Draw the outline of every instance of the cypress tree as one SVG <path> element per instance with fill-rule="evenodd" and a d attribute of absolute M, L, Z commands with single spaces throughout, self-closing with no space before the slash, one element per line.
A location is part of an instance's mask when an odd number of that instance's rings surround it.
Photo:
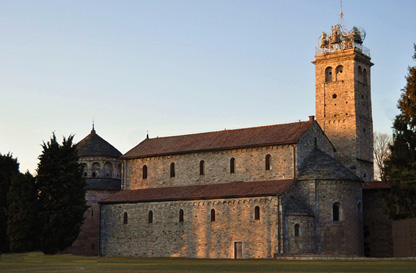
<path fill-rule="evenodd" d="M 19 165 L 16 158 L 14 158 L 10 153 L 6 155 L 0 155 L 0 253 L 9 251 L 9 239 L 6 232 L 7 228 L 7 195 L 11 184 L 11 180 L 13 176 L 19 174 Z"/>
<path fill-rule="evenodd" d="M 14 252 L 22 252 L 35 250 L 37 234 L 36 228 L 37 212 L 36 206 L 37 196 L 37 191 L 34 178 L 28 171 L 26 174 L 19 174 L 14 176 L 11 181 L 11 185 L 7 196 L 8 200 L 8 212 L 7 231 L 10 241 L 10 250 Z"/>
<path fill-rule="evenodd" d="M 80 228 L 84 220 L 84 213 L 87 208 L 85 199 L 86 187 L 86 183 L 83 177 L 82 165 L 78 161 L 79 159 L 76 147 L 72 142 L 73 136 L 63 139 L 62 146 L 58 143 L 54 133 L 49 142 L 42 144 L 43 152 L 39 157 L 40 161 L 38 165 L 36 182 L 39 190 L 39 216 L 40 224 L 39 241 L 40 250 L 47 254 L 54 254 L 72 245 L 80 232 Z"/>
<path fill-rule="evenodd" d="M 386 162 L 386 175 L 385 180 L 387 180 L 391 187 L 390 193 L 385 196 L 383 202 L 389 216 L 393 219 L 403 219 L 416 217 L 416 66 L 408 67 L 408 74 L 406 77 L 407 84 L 402 90 L 401 96 L 398 102 L 398 106 L 400 113 L 396 117 L 393 124 L 393 145 L 390 146 L 391 154 L 389 158 Z M 415 52 L 413 58 L 416 61 L 416 43 L 414 47 Z"/>

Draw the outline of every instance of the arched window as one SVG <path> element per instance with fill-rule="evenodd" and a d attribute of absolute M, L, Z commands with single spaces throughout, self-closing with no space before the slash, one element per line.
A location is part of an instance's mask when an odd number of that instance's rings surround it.
<path fill-rule="evenodd" d="M 230 173 L 235 173 L 235 158 L 231 158 L 230 161 Z"/>
<path fill-rule="evenodd" d="M 343 67 L 344 66 L 341 65 L 337 66 L 336 71 L 336 80 L 338 81 L 342 79 Z"/>
<path fill-rule="evenodd" d="M 300 228 L 299 224 L 295 224 L 294 227 L 294 236 L 297 237 L 299 236 L 300 232 Z"/>
<path fill-rule="evenodd" d="M 142 169 L 142 177 L 143 179 L 147 179 L 148 174 L 147 167 L 145 164 Z"/>
<path fill-rule="evenodd" d="M 201 160 L 199 166 L 200 175 L 204 175 L 205 173 L 205 166 L 203 165 L 205 165 L 203 160 Z"/>
<path fill-rule="evenodd" d="M 113 166 L 112 165 L 110 162 L 106 162 L 104 165 L 105 175 L 107 177 L 112 177 Z"/>
<path fill-rule="evenodd" d="M 153 223 L 153 213 L 154 212 L 150 211 L 148 213 L 148 223 Z"/>
<path fill-rule="evenodd" d="M 179 222 L 184 222 L 184 213 L 183 209 L 180 209 L 179 212 Z"/>
<path fill-rule="evenodd" d="M 327 67 L 325 70 L 325 82 L 332 82 L 332 67 Z"/>
<path fill-rule="evenodd" d="M 256 206 L 255 209 L 254 214 L 254 218 L 255 220 L 259 220 L 260 218 L 260 210 L 259 206 Z"/>
<path fill-rule="evenodd" d="M 211 222 L 214 222 L 215 220 L 215 210 L 213 209 L 211 209 Z"/>
<path fill-rule="evenodd" d="M 339 202 L 335 202 L 337 203 L 334 203 L 332 207 L 332 211 L 333 221 L 340 221 L 341 211 L 341 207 Z"/>
<path fill-rule="evenodd" d="M 362 67 L 361 66 L 358 66 L 358 73 L 361 78 L 363 74 Z"/>
<path fill-rule="evenodd" d="M 265 160 L 265 170 L 270 170 L 271 168 L 271 155 L 267 154 L 269 155 L 266 155 Z"/>
<path fill-rule="evenodd" d="M 86 163 L 83 163 L 82 166 L 82 168 L 84 172 L 84 177 L 87 177 L 88 175 L 88 171 L 87 173 L 88 167 Z"/>
<path fill-rule="evenodd" d="M 127 212 L 124 212 L 123 217 L 123 224 L 127 224 L 128 222 L 128 216 Z"/>
<path fill-rule="evenodd" d="M 175 163 L 172 162 L 170 165 L 170 177 L 175 177 Z"/>
<path fill-rule="evenodd" d="M 93 163 L 92 168 L 92 176 L 95 177 L 99 177 L 100 171 L 100 164 L 98 162 L 94 162 L 96 163 Z"/>

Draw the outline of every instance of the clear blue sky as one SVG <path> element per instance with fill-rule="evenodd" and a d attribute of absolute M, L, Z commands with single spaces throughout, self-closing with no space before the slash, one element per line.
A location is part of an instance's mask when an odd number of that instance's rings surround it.
<path fill-rule="evenodd" d="M 315 112 L 314 93 L 314 50 L 321 32 L 329 32 L 331 25 L 338 24 L 340 7 L 339 1 L 230 0 L 109 1 L 0 0 L 0 154 L 11 152 L 21 163 L 21 171 L 35 172 L 42 141 L 48 141 L 53 131 L 59 139 L 74 133 L 76 143 L 89 134 L 93 118 L 97 133 L 124 153 L 144 139 L 148 130 L 150 137 L 174 135 L 274 124 L 305 120 Z M 356 25 L 365 28 L 367 35 L 364 45 L 370 49 L 372 60 L 375 64 L 372 69 L 372 95 L 374 130 L 391 134 L 392 120 L 397 113 L 396 104 L 405 81 L 408 66 L 416 64 L 411 58 L 416 37 L 416 0 L 384 1 L 343 0 L 344 19 L 349 29 Z"/>

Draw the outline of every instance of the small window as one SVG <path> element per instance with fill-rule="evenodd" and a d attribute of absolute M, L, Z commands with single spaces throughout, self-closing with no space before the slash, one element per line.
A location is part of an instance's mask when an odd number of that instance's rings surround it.
<path fill-rule="evenodd" d="M 148 223 L 153 223 L 153 213 L 154 212 L 150 211 L 148 213 Z"/>
<path fill-rule="evenodd" d="M 95 216 L 94 215 L 94 212 L 92 208 L 91 210 L 91 217 Z"/>
<path fill-rule="evenodd" d="M 215 210 L 213 209 L 211 209 L 211 222 L 214 222 L 215 220 Z"/>
<path fill-rule="evenodd" d="M 367 83 L 367 76 L 368 78 L 367 74 L 367 70 L 365 69 L 363 69 L 363 81 L 366 85 Z"/>
<path fill-rule="evenodd" d="M 204 164 L 205 165 L 203 160 L 201 160 L 199 165 L 199 169 L 200 175 L 204 175 L 205 173 L 205 168 Z"/>
<path fill-rule="evenodd" d="M 295 224 L 294 227 L 294 236 L 297 237 L 299 236 L 300 232 L 300 228 L 299 224 Z"/>
<path fill-rule="evenodd" d="M 181 208 L 179 211 L 179 222 L 184 222 L 184 212 Z"/>
<path fill-rule="evenodd" d="M 110 162 L 106 162 L 104 165 L 105 175 L 107 177 L 112 177 L 113 166 L 112 165 Z"/>
<path fill-rule="evenodd" d="M 255 209 L 255 214 L 254 212 L 255 215 L 254 216 L 255 220 L 259 220 L 260 218 L 260 210 L 259 206 L 256 206 Z"/>
<path fill-rule="evenodd" d="M 342 79 L 342 75 L 341 75 L 343 72 L 343 67 L 344 66 L 340 65 L 338 67 L 337 65 L 336 72 L 336 79 L 337 81 Z"/>
<path fill-rule="evenodd" d="M 171 163 L 170 166 L 170 177 L 175 177 L 175 163 Z"/>
<path fill-rule="evenodd" d="M 143 179 L 147 179 L 148 174 L 148 170 L 146 165 L 144 165 L 142 169 L 142 177 Z"/>
<path fill-rule="evenodd" d="M 325 82 L 332 82 L 332 67 L 327 67 L 325 70 Z"/>
<path fill-rule="evenodd" d="M 230 161 L 230 173 L 235 173 L 235 158 L 231 158 Z"/>
<path fill-rule="evenodd" d="M 123 224 L 128 224 L 128 216 L 127 212 L 124 212 L 123 217 Z"/>
<path fill-rule="evenodd" d="M 358 66 L 358 70 L 359 76 L 363 77 L 362 76 L 363 74 L 362 67 L 360 66 Z"/>
<path fill-rule="evenodd" d="M 88 175 L 88 173 L 86 172 L 84 172 L 84 177 L 87 177 Z"/>
<path fill-rule="evenodd" d="M 92 176 L 94 177 L 98 177 L 100 172 L 100 164 L 96 162 L 94 164 L 93 162 L 92 169 Z"/>
<path fill-rule="evenodd" d="M 266 155 L 265 162 L 265 170 L 270 170 L 271 168 L 271 155 L 267 154 L 269 155 Z"/>
<path fill-rule="evenodd" d="M 340 221 L 340 203 L 337 202 L 333 204 L 332 211 L 333 221 Z"/>

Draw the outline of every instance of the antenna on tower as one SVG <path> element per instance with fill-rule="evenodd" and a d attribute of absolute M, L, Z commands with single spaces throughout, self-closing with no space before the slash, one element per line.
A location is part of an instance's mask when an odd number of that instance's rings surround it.
<path fill-rule="evenodd" d="M 347 25 L 346 27 L 346 22 L 344 21 L 342 7 L 342 0 L 340 0 L 340 18 L 338 24 L 339 26 L 340 24 L 341 31 L 343 34 L 348 32 Z"/>

